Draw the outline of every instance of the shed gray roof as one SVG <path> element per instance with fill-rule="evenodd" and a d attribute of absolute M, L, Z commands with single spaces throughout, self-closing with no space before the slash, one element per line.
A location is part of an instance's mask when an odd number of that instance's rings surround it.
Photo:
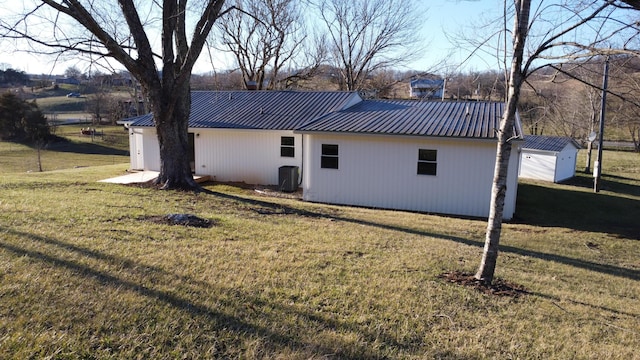
<path fill-rule="evenodd" d="M 528 149 L 546 151 L 559 152 L 563 150 L 566 146 L 571 144 L 573 146 L 577 149 L 580 149 L 581 147 L 575 140 L 569 137 L 540 136 L 536 135 L 528 135 L 524 136 L 525 143 L 522 146 L 523 149 Z"/>
<path fill-rule="evenodd" d="M 361 100 L 355 92 L 346 92 L 324 91 L 319 92 L 303 91 L 193 91 L 192 96 L 192 104 L 189 124 L 189 128 L 222 128 L 245 129 L 280 130 L 292 130 L 306 123 L 329 113 L 339 111 L 352 102 Z M 154 126 L 152 113 L 135 118 L 132 126 L 143 127 Z"/>
<path fill-rule="evenodd" d="M 362 101 L 347 109 L 334 113 L 329 114 L 314 122 L 301 127 L 297 130 L 304 133 L 311 132 L 337 132 L 408 135 L 446 137 L 457 137 L 487 139 L 494 139 L 505 107 L 505 103 L 491 102 L 459 102 L 392 100 Z M 519 120 L 517 118 L 514 135 L 520 137 L 522 134 Z"/>

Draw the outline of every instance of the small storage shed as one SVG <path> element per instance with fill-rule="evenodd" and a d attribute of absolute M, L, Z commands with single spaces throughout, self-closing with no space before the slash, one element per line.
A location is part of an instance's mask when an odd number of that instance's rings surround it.
<path fill-rule="evenodd" d="M 519 174 L 519 178 L 533 179 L 553 182 L 557 183 L 571 178 L 575 176 L 576 162 L 577 153 L 581 146 L 576 141 L 569 137 L 558 137 L 548 136 L 526 135 L 521 150 L 521 158 Z"/>

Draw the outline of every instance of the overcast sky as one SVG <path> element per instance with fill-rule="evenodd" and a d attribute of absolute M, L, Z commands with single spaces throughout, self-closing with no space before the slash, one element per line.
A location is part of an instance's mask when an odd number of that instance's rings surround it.
<path fill-rule="evenodd" d="M 445 34 L 449 36 L 456 36 L 462 29 L 466 34 L 474 35 L 472 24 L 479 23 L 481 14 L 485 18 L 501 13 L 502 1 L 498 0 L 431 0 L 426 2 L 427 9 L 424 13 L 425 22 L 420 36 L 428 46 L 423 56 L 409 64 L 407 68 L 423 71 L 428 70 L 440 73 L 444 71 L 461 70 L 465 71 L 474 70 L 497 69 L 496 60 L 490 56 L 475 56 L 467 60 L 469 49 L 457 48 L 450 43 Z M 0 64 L 7 64 L 12 68 L 34 74 L 62 74 L 69 66 L 76 66 L 84 72 L 88 66 L 86 62 L 54 60 L 55 58 L 31 55 L 27 53 L 16 52 L 3 45 L 0 49 Z M 193 73 L 203 73 L 210 72 L 212 68 L 206 49 L 202 54 Z M 228 60 L 215 59 L 216 70 L 230 68 L 234 65 Z M 437 66 L 445 57 L 448 68 L 444 69 L 442 65 Z M 2 1 L 0 7 L 12 2 Z M 457 66 L 466 59 L 463 67 Z"/>

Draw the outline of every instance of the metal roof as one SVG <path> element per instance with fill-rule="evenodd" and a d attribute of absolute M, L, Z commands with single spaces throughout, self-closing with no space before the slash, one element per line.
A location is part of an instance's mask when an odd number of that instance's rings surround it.
<path fill-rule="evenodd" d="M 367 100 L 341 111 L 329 114 L 316 121 L 298 128 L 299 132 L 336 132 L 407 135 L 445 137 L 456 137 L 490 139 L 496 139 L 495 129 L 499 128 L 500 121 L 506 104 L 497 102 L 456 102 L 396 100 Z M 522 133 L 518 118 L 516 122 L 514 135 L 520 137 Z"/>
<path fill-rule="evenodd" d="M 338 111 L 353 102 L 361 100 L 355 92 L 315 91 L 193 91 L 192 96 L 192 103 L 189 124 L 189 128 L 220 128 L 243 129 L 282 130 L 292 130 L 302 125 L 329 113 Z M 152 113 L 135 118 L 131 126 L 142 127 L 154 126 Z"/>
<path fill-rule="evenodd" d="M 521 148 L 528 149 L 546 151 L 559 152 L 563 150 L 567 145 L 572 144 L 576 149 L 580 149 L 581 147 L 575 140 L 570 137 L 539 136 L 535 135 L 527 135 L 523 137 L 525 141 Z"/>

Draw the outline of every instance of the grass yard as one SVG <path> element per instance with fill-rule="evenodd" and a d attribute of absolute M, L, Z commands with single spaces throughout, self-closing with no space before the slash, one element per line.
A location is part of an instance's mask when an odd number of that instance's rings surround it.
<path fill-rule="evenodd" d="M 128 132 L 124 131 L 121 126 L 102 126 L 97 128 L 98 132 L 102 132 L 103 136 L 93 137 L 81 134 L 80 130 L 84 125 L 65 125 L 56 127 L 55 134 L 66 139 L 68 141 L 49 143 L 41 152 L 41 160 L 43 171 L 47 171 L 92 166 L 120 164 L 129 162 Z M 0 142 L 0 173 L 21 173 L 38 171 L 38 154 L 37 149 L 25 145 L 8 142 Z"/>
<path fill-rule="evenodd" d="M 53 112 L 81 112 L 85 111 L 87 99 L 86 97 L 68 97 L 65 95 L 60 96 L 54 96 L 35 99 L 40 110 L 46 113 Z"/>
<path fill-rule="evenodd" d="M 486 221 L 401 212 L 314 204 L 283 198 L 264 197 L 252 191 L 222 184 L 204 184 L 208 192 L 197 194 L 100 183 L 95 181 L 124 173 L 127 163 L 33 173 L 3 171 L 0 180 L 0 358 L 30 359 L 215 358 L 267 359 L 477 359 L 488 358 L 587 359 L 637 359 L 640 342 L 640 157 L 637 153 L 605 152 L 603 191 L 593 194 L 590 176 L 581 174 L 569 185 L 522 181 L 518 194 L 517 221 L 504 225 L 496 276 L 526 288 L 529 294 L 518 297 L 490 295 L 440 279 L 440 273 L 455 270 L 473 272 L 480 261 Z M 173 226 L 149 220 L 174 213 L 191 213 L 214 222 L 211 228 Z M 12 150 L 1 144 L 2 159 Z"/>

